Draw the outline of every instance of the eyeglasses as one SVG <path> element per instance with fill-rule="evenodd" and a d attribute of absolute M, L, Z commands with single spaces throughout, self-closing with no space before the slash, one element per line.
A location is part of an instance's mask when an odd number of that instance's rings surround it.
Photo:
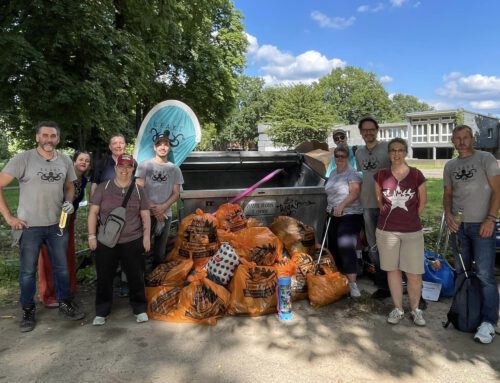
<path fill-rule="evenodd" d="M 343 159 L 348 158 L 346 157 L 348 156 L 344 155 L 335 154 L 335 158 L 345 158 Z"/>
<path fill-rule="evenodd" d="M 392 149 L 388 151 L 392 154 L 401 154 L 406 152 L 406 150 L 402 149 Z"/>
<path fill-rule="evenodd" d="M 333 138 L 334 142 L 342 141 L 346 139 L 346 136 L 344 135 L 338 135 L 334 137 Z"/>

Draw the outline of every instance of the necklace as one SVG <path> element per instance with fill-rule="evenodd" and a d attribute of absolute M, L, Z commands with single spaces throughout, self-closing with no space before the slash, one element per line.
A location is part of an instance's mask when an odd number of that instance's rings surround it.
<path fill-rule="evenodd" d="M 128 181 L 126 185 L 122 185 L 115 179 L 114 178 L 114 182 L 117 187 L 123 189 L 121 190 L 122 194 L 123 195 L 124 195 L 126 191 L 127 190 L 129 185 L 130 185 L 131 181 Z"/>

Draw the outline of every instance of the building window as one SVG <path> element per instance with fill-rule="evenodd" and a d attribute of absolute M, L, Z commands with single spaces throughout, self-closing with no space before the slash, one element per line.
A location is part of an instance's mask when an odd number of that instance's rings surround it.
<path fill-rule="evenodd" d="M 488 130 L 488 138 L 493 138 L 493 130 L 494 129 L 490 128 Z"/>
<path fill-rule="evenodd" d="M 412 130 L 413 142 L 420 143 L 427 142 L 427 124 L 420 124 L 412 126 Z"/>
<path fill-rule="evenodd" d="M 444 143 L 448 143 L 451 142 L 452 132 L 454 125 L 453 123 L 443 123 L 441 126 L 441 137 L 440 142 Z"/>
<path fill-rule="evenodd" d="M 439 124 L 430 124 L 429 135 L 429 142 L 436 143 L 438 142 L 439 138 Z"/>

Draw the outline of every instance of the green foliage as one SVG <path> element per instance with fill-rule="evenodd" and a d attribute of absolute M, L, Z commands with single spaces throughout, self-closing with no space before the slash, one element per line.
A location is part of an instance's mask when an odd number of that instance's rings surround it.
<path fill-rule="evenodd" d="M 266 103 L 263 94 L 264 79 L 256 77 L 240 76 L 238 92 L 236 99 L 236 106 L 229 119 L 229 124 L 223 128 L 220 134 L 221 139 L 230 143 L 237 143 L 244 148 L 248 148 L 257 142 L 258 132 L 257 126 L 263 115 L 269 111 L 270 104 Z"/>
<path fill-rule="evenodd" d="M 293 147 L 307 140 L 312 140 L 325 141 L 332 124 L 336 119 L 329 105 L 323 101 L 322 94 L 314 86 L 300 85 L 297 85 L 285 88 L 284 92 L 281 97 L 277 99 L 266 119 L 272 122 L 268 134 L 275 144 L 289 147 Z"/>
<path fill-rule="evenodd" d="M 463 125 L 464 123 L 464 111 L 461 107 L 460 109 L 458 109 L 455 115 L 455 126 Z"/>
<path fill-rule="evenodd" d="M 202 136 L 201 141 L 194 150 L 207 151 L 216 150 L 216 149 L 220 142 L 218 133 L 214 124 L 212 123 L 208 123 L 203 126 L 203 132 Z"/>
<path fill-rule="evenodd" d="M 396 94 L 391 98 L 391 103 L 393 111 L 393 121 L 401 121 L 406 119 L 406 114 L 412 112 L 427 111 L 434 110 L 434 108 L 426 103 L 419 101 L 415 96 L 404 94 Z"/>
<path fill-rule="evenodd" d="M 391 120 L 392 114 L 391 104 L 387 93 L 382 85 L 377 79 L 375 74 L 371 72 L 366 72 L 359 68 L 350 66 L 343 68 L 336 68 L 328 75 L 321 78 L 318 87 L 321 91 L 325 100 L 332 106 L 334 111 L 341 121 L 347 124 L 355 124 L 362 116 L 371 115 L 381 122 Z"/>
<path fill-rule="evenodd" d="M 79 1 L 17 0 L 0 3 L 0 120 L 2 129 L 9 130 L 23 148 L 33 147 L 33 126 L 40 120 L 53 119 L 59 122 L 63 130 L 61 146 L 89 149 L 106 148 L 109 137 L 119 131 L 130 141 L 134 137 L 144 116 L 152 106 L 165 99 L 179 99 L 191 106 L 202 122 L 211 122 L 221 125 L 232 109 L 238 85 L 237 78 L 245 64 L 244 52 L 247 44 L 240 15 L 229 0 L 209 0 L 194 2 L 187 0 L 129 0 Z"/>

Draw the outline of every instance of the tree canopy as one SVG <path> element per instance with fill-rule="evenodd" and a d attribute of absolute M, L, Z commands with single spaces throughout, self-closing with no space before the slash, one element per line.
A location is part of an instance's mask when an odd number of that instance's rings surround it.
<path fill-rule="evenodd" d="M 58 121 L 63 129 L 63 146 L 93 149 L 104 144 L 111 134 L 119 132 L 133 138 L 144 116 L 155 103 L 169 98 L 179 99 L 191 106 L 202 123 L 222 124 L 232 111 L 238 87 L 237 79 L 245 64 L 244 54 L 247 42 L 239 14 L 230 0 L 209 0 L 192 2 L 188 0 L 125 0 L 79 1 L 18 0 L 2 2 L 0 6 L 0 120 L 3 129 L 28 145 L 32 145 L 36 121 L 51 119 Z"/>
<path fill-rule="evenodd" d="M 415 96 L 404 94 L 394 94 L 391 100 L 392 107 L 394 114 L 394 121 L 400 121 L 405 119 L 407 113 L 423 111 L 427 111 L 434 110 L 434 108 L 426 103 L 419 101 Z"/>

